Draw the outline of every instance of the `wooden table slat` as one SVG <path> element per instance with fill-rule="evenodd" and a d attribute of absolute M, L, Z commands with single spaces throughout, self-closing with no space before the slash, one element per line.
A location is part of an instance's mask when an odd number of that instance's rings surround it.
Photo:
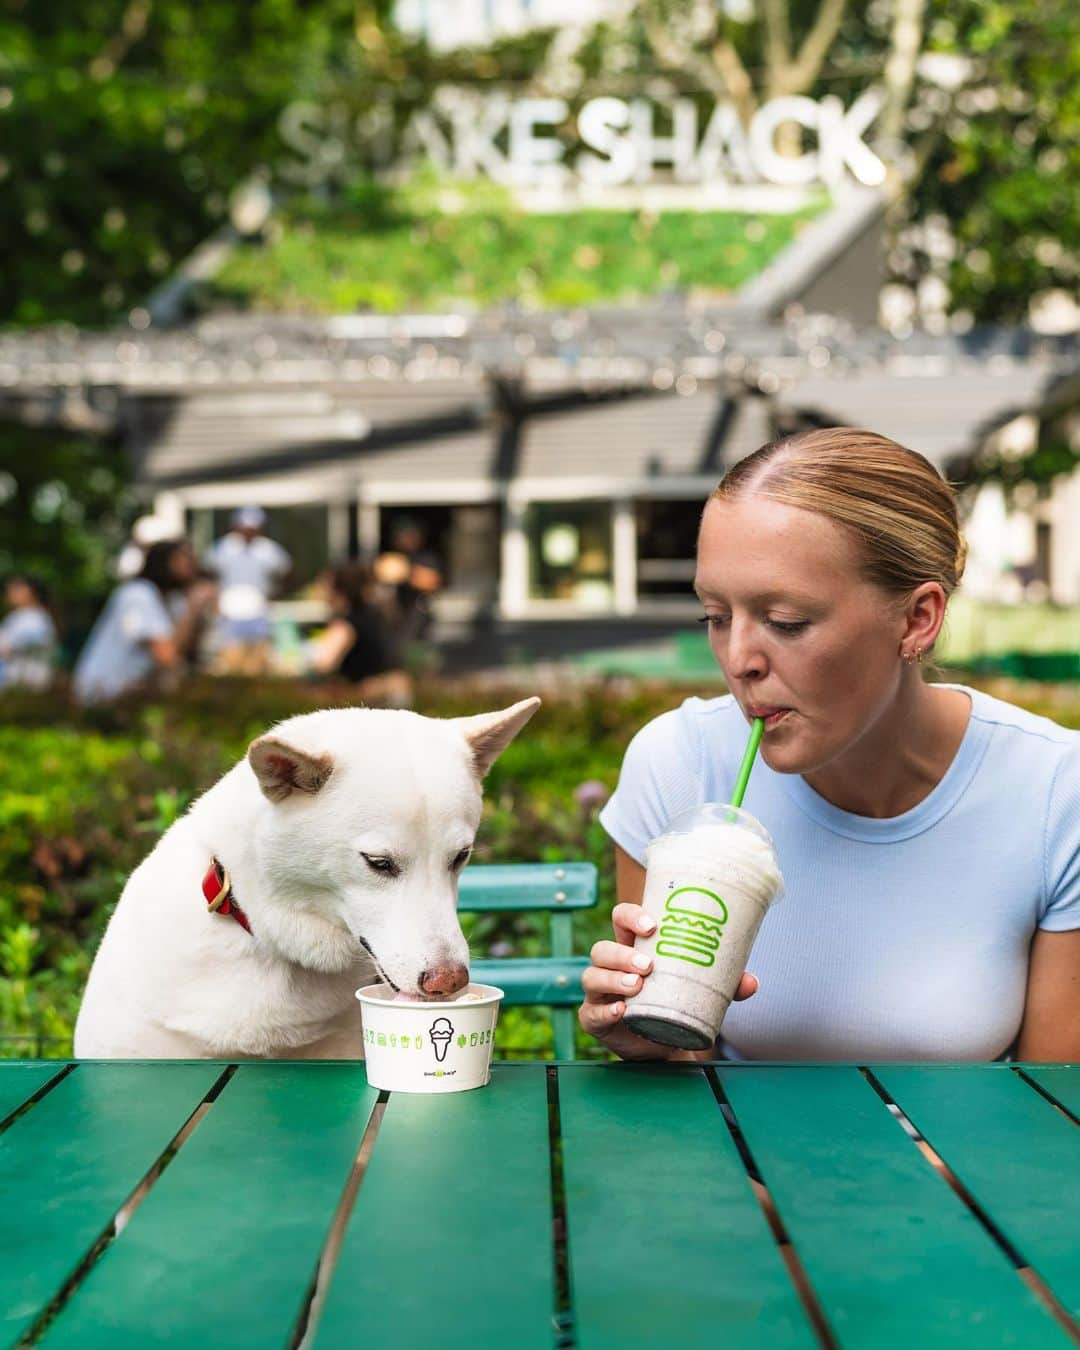
<path fill-rule="evenodd" d="M 350 1173 L 377 1094 L 367 1083 L 361 1064 L 242 1064 L 114 1243 L 106 1251 L 44 1338 L 45 1346 L 119 1350 L 126 1347 L 284 1346 L 301 1311 L 332 1217 Z M 167 1080 L 167 1073 L 150 1071 L 143 1079 L 143 1091 L 153 1096 Z"/>
<path fill-rule="evenodd" d="M 680 1349 L 813 1346 L 818 1343 L 788 1274 L 710 1086 L 701 1070 L 689 1068 L 683 1073 L 645 1065 L 600 1067 L 559 1067 L 559 1090 L 575 1334 L 580 1350 L 678 1345 Z"/>
<path fill-rule="evenodd" d="M 12 1063 L 4 1066 L 4 1071 L 0 1076 L 0 1123 L 7 1118 L 52 1079 L 61 1074 L 66 1066 L 62 1061 L 53 1065 Z"/>
<path fill-rule="evenodd" d="M 6 1220 L 0 1227 L 0 1263 L 4 1296 L 0 1304 L 0 1340 L 15 1339 L 30 1327 L 79 1264 L 93 1243 L 222 1073 L 221 1064 L 174 1065 L 150 1089 L 149 1079 L 124 1064 L 82 1064 L 0 1136 L 0 1209 Z"/>
<path fill-rule="evenodd" d="M 1033 1066 L 1024 1068 L 1024 1072 L 1059 1103 L 1080 1120 L 1080 1065 L 1060 1066 Z"/>
<path fill-rule="evenodd" d="M 810 1069 L 720 1068 L 719 1079 L 840 1345 L 867 1350 L 907 1347 L 980 1347 L 1063 1347 L 1069 1343 L 1057 1325 L 1013 1271 L 1006 1256 L 926 1160 L 855 1066 Z"/>
<path fill-rule="evenodd" d="M 1080 1129 L 1012 1071 L 995 1072 L 984 1067 L 875 1068 L 880 1083 L 1024 1258 L 1032 1264 L 1074 1318 L 1080 1314 Z"/>
<path fill-rule="evenodd" d="M 543 1066 L 494 1066 L 491 1087 L 457 1094 L 435 1095 L 391 1094 L 350 1221 L 316 1334 L 316 1347 L 439 1345 L 440 1350 L 510 1347 L 514 1350 L 552 1350 L 554 1287 L 546 1074 Z"/>

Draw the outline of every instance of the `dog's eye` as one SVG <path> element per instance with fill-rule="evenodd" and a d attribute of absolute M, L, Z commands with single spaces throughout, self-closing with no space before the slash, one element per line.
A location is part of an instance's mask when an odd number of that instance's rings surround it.
<path fill-rule="evenodd" d="M 471 855 L 471 847 L 466 847 L 459 851 L 452 861 L 451 866 L 452 870 L 457 871 L 465 865 Z"/>
<path fill-rule="evenodd" d="M 369 867 L 374 871 L 382 875 L 391 876 L 397 876 L 401 873 L 398 866 L 390 857 L 369 855 L 362 852 L 361 855 Z"/>

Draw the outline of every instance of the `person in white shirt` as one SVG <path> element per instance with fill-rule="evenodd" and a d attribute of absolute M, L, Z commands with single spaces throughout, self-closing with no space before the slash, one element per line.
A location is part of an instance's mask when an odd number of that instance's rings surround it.
<path fill-rule="evenodd" d="M 0 687 L 20 686 L 39 690 L 47 688 L 52 679 L 57 653 L 57 633 L 55 623 L 48 607 L 48 595 L 43 583 L 26 573 L 10 577 L 6 584 L 5 593 L 8 612 L 0 624 Z"/>
<path fill-rule="evenodd" d="M 185 540 L 163 540 L 149 546 L 139 576 L 122 582 L 112 593 L 78 657 L 73 676 L 73 690 L 78 703 L 89 704 L 107 702 L 150 687 L 156 678 L 168 684 L 180 674 L 184 661 L 195 652 L 204 622 L 217 599 L 214 584 L 196 580 L 195 556 Z"/>
<path fill-rule="evenodd" d="M 214 544 L 204 557 L 204 566 L 220 580 L 218 637 L 218 649 L 215 670 L 218 674 L 253 676 L 264 674 L 269 669 L 272 652 L 271 636 L 270 599 L 281 586 L 292 565 L 290 556 L 282 547 L 263 533 L 267 514 L 257 505 L 237 509 L 232 515 L 231 530 Z"/>
<path fill-rule="evenodd" d="M 1080 1058 L 1080 734 L 974 689 L 926 681 L 923 674 L 963 570 L 965 552 L 953 492 L 925 458 L 869 431 L 827 427 L 768 444 L 733 467 L 707 502 L 700 527 L 695 585 L 712 649 L 731 693 L 716 699 L 691 699 L 647 725 L 628 746 L 616 792 L 599 817 L 616 845 L 615 939 L 594 945 L 579 1017 L 584 1028 L 624 1058 L 886 1061 L 1073 1060 Z M 632 1034 L 622 1024 L 627 998 L 640 990 L 650 966 L 632 943 L 655 926 L 641 906 L 647 845 L 677 816 L 703 801 L 728 801 L 751 718 L 764 718 L 765 732 L 743 804 L 774 836 L 787 893 L 766 915 L 717 1045 L 704 1052 L 670 1051 Z"/>

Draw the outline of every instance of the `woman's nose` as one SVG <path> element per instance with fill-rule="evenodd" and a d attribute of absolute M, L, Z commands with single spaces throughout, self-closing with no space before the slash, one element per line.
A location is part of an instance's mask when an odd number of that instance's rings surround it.
<path fill-rule="evenodd" d="M 728 659 L 727 663 L 730 674 L 740 679 L 760 678 L 764 673 L 766 663 L 756 626 L 750 623 L 732 621 L 729 637 L 727 655 Z"/>

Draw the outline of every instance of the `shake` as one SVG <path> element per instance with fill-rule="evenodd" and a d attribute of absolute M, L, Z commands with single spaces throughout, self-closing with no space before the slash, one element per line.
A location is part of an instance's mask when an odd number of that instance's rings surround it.
<path fill-rule="evenodd" d="M 623 1024 L 636 1034 L 663 1045 L 699 1050 L 712 1046 L 746 965 L 750 949 L 770 904 L 782 894 L 783 884 L 772 840 L 765 829 L 748 811 L 709 802 L 676 819 L 647 849 L 643 906 L 658 925 L 652 936 L 635 938 L 635 948 L 653 958 L 653 967 L 638 994 L 629 998 Z"/>

